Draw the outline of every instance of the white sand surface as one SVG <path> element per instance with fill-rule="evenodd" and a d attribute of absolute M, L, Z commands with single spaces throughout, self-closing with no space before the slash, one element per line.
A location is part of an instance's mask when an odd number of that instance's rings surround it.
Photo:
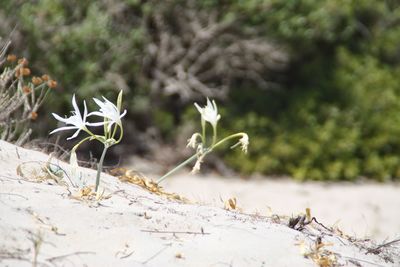
<path fill-rule="evenodd" d="M 120 182 L 117 178 L 102 174 L 102 184 L 110 198 L 98 200 L 84 201 L 72 198 L 70 193 L 74 194 L 74 188 L 59 185 L 50 180 L 39 183 L 34 182 L 35 171 L 39 172 L 49 157 L 45 154 L 16 147 L 0 140 L 0 266 L 316 266 L 309 253 L 316 252 L 315 243 L 323 244 L 316 255 L 331 255 L 342 266 L 400 266 L 400 249 L 397 243 L 390 246 L 386 246 L 376 254 L 367 252 L 364 247 L 377 247 L 374 243 L 357 241 L 326 230 L 316 223 L 289 228 L 283 218 L 278 224 L 277 219 L 243 214 L 237 211 L 230 211 L 208 205 L 179 203 L 151 193 L 135 185 Z M 30 174 L 25 172 L 25 179 L 17 174 L 16 169 L 21 163 L 31 166 Z M 90 183 L 94 183 L 95 171 L 83 169 L 84 178 Z M 53 161 L 68 173 L 71 167 L 65 163 Z M 289 209 L 284 213 L 289 215 L 293 212 Z M 318 237 L 322 239 L 322 243 L 317 242 Z"/>
<path fill-rule="evenodd" d="M 163 185 L 167 190 L 181 194 L 199 202 L 222 207 L 222 200 L 235 197 L 240 208 L 247 213 L 257 212 L 263 215 L 274 213 L 282 215 L 296 215 L 310 208 L 313 215 L 321 221 L 328 225 L 334 225 L 349 234 L 362 238 L 372 238 L 381 241 L 400 238 L 400 184 L 391 183 L 385 184 L 367 182 L 359 183 L 341 182 L 337 183 L 305 182 L 301 183 L 285 178 L 261 178 L 246 180 L 236 177 L 227 178 L 214 175 L 200 176 L 182 172 L 167 179 Z"/>

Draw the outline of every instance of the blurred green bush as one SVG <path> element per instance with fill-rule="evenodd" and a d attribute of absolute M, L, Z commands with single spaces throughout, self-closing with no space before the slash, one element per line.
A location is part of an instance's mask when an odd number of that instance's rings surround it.
<path fill-rule="evenodd" d="M 191 104 L 193 100 L 200 101 L 198 96 L 190 97 L 185 101 L 173 94 L 169 95 L 154 89 L 155 80 L 151 73 L 154 60 L 145 56 L 150 44 L 155 42 L 158 16 L 165 16 L 170 32 L 174 25 L 173 11 L 191 8 L 214 11 L 218 14 L 218 22 L 233 22 L 233 32 L 240 32 L 240 36 L 251 36 L 279 46 L 288 54 L 287 67 L 264 74 L 279 87 L 266 91 L 261 84 L 248 79 L 234 77 L 231 81 L 227 100 L 220 104 L 224 128 L 221 132 L 244 130 L 250 134 L 250 147 L 248 156 L 237 153 L 220 153 L 233 168 L 246 173 L 259 172 L 265 174 L 291 175 L 297 179 L 336 180 L 353 180 L 361 176 L 384 181 L 400 178 L 400 50 L 400 3 L 394 0 L 380 1 L 367 0 L 355 1 L 342 0 L 328 1 L 311 0 L 303 1 L 275 0 L 221 1 L 214 0 L 200 1 L 142 1 L 138 0 L 112 1 L 62 1 L 40 0 L 31 2 L 10 0 L 2 0 L 0 35 L 8 36 L 13 26 L 17 26 L 13 39 L 15 51 L 29 58 L 34 68 L 41 72 L 48 72 L 60 82 L 60 90 L 69 94 L 64 101 L 59 97 L 46 106 L 48 110 L 57 111 L 67 106 L 72 92 L 76 90 L 82 98 L 100 94 L 113 98 L 117 89 L 125 89 L 130 117 L 135 126 L 131 129 L 145 134 L 150 127 L 156 127 L 161 137 L 171 142 L 178 128 L 184 121 L 181 117 L 198 119 Z M 215 76 L 210 84 L 216 83 Z"/>

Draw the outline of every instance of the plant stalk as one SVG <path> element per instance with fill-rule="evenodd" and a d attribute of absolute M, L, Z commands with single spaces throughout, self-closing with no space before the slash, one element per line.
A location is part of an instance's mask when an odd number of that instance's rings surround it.
<path fill-rule="evenodd" d="M 197 158 L 197 153 L 196 153 L 190 157 L 171 170 L 156 181 L 157 184 L 161 183 L 165 178 L 174 173 Z"/>
<path fill-rule="evenodd" d="M 105 145 L 100 160 L 98 164 L 97 174 L 96 177 L 95 192 L 97 193 L 100 181 L 100 178 L 103 166 L 104 159 L 107 151 L 109 147 L 108 145 Z"/>

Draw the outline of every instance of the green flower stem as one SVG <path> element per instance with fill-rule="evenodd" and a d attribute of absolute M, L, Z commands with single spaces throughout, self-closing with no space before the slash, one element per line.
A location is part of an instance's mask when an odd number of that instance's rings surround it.
<path fill-rule="evenodd" d="M 115 137 L 117 130 L 117 128 L 120 126 L 118 124 L 114 124 L 114 126 L 112 130 L 112 133 L 110 138 L 115 139 L 114 137 Z"/>
<path fill-rule="evenodd" d="M 238 138 L 238 137 L 242 137 L 246 134 L 241 132 L 242 133 L 237 133 L 224 138 L 218 142 L 212 142 L 214 143 L 210 148 L 206 148 L 201 151 L 196 153 L 186 160 L 181 163 L 173 169 L 171 170 L 163 176 L 156 181 L 157 184 L 161 183 L 164 179 L 175 172 L 191 162 L 195 159 L 197 159 L 199 152 L 203 156 L 204 156 L 211 152 L 217 147 L 221 145 L 223 143 L 231 139 Z"/>
<path fill-rule="evenodd" d="M 211 147 L 210 146 L 210 151 L 214 149 L 223 143 L 229 140 L 235 138 L 242 137 L 247 134 L 243 133 L 242 131 L 241 133 L 237 133 L 224 138 L 224 139 L 221 140 L 215 144 Z"/>
<path fill-rule="evenodd" d="M 173 169 L 171 170 L 163 176 L 156 181 L 157 184 L 161 183 L 165 178 L 174 173 L 197 158 L 198 153 L 196 153 L 189 158 L 181 163 Z"/>
<path fill-rule="evenodd" d="M 120 129 L 119 139 L 114 143 L 117 144 L 122 140 L 123 134 L 123 127 L 120 125 L 116 124 L 114 127 L 114 128 L 111 138 L 114 139 L 116 139 L 113 137 L 115 137 L 117 130 L 117 128 L 121 128 Z"/>
<path fill-rule="evenodd" d="M 87 138 L 89 138 L 93 136 L 98 136 L 94 134 L 89 130 L 89 129 L 85 127 L 86 128 L 81 129 L 84 130 L 87 134 L 91 135 Z M 85 137 L 84 141 L 86 139 Z"/>
<path fill-rule="evenodd" d="M 104 159 L 107 151 L 109 147 L 109 146 L 105 144 L 104 147 L 104 149 L 101 156 L 98 166 L 96 178 L 95 191 L 97 193 L 100 181 L 100 176 L 102 171 Z"/>
<path fill-rule="evenodd" d="M 108 130 L 108 125 L 109 121 L 108 119 L 104 117 L 104 123 L 103 128 L 105 139 L 109 139 L 110 138 L 110 134 Z"/>
<path fill-rule="evenodd" d="M 121 140 L 122 140 L 123 136 L 124 133 L 123 128 L 124 127 L 120 126 L 120 134 L 119 138 L 116 142 L 117 145 Z"/>
<path fill-rule="evenodd" d="M 213 125 L 213 138 L 212 145 L 215 145 L 216 144 L 217 136 L 217 127 Z"/>
<path fill-rule="evenodd" d="M 91 136 L 89 136 L 83 139 L 72 148 L 72 151 L 76 151 L 77 148 L 83 143 L 93 137 Z"/>
<path fill-rule="evenodd" d="M 201 118 L 202 134 L 201 139 L 202 137 L 202 144 L 205 145 L 206 145 L 206 123 L 204 119 L 202 118 Z"/>

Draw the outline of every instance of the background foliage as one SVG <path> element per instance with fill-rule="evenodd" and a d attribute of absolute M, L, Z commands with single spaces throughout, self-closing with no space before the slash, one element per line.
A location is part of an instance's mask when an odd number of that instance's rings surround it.
<path fill-rule="evenodd" d="M 0 35 L 8 36 L 12 30 L 13 52 L 29 58 L 32 67 L 41 72 L 49 73 L 59 81 L 59 93 L 47 102 L 47 110 L 66 112 L 72 91 L 86 98 L 101 94 L 113 99 L 120 88 L 125 90 L 130 122 L 127 131 L 132 134 L 126 140 L 126 150 L 137 153 L 151 152 L 157 147 L 154 143 L 176 143 L 187 119 L 198 120 L 192 105 L 193 101 L 203 101 L 202 95 L 218 98 L 223 116 L 223 132 L 245 130 L 252 137 L 248 156 L 237 153 L 219 153 L 229 165 L 244 173 L 285 174 L 300 179 L 335 180 L 352 180 L 361 176 L 381 180 L 400 179 L 400 173 L 400 60 L 400 5 L 399 1 L 347 0 L 323 1 L 315 0 L 299 1 L 277 0 L 221 1 L 214 0 L 200 1 L 141 1 L 137 0 L 111 1 L 54 1 L 50 0 L 24 1 L 3 0 L 0 12 Z M 50 126 L 55 123 L 47 116 Z"/>

